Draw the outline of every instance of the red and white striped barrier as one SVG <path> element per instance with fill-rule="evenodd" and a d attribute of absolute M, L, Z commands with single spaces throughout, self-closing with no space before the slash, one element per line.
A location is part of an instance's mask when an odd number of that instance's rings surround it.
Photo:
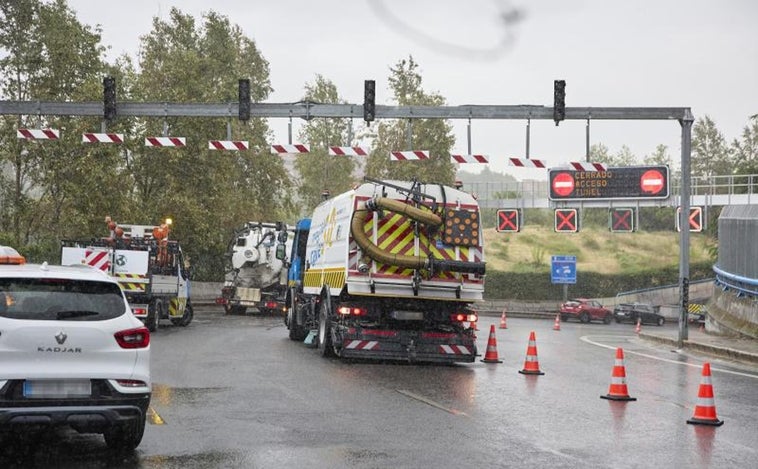
<path fill-rule="evenodd" d="M 479 155 L 475 154 L 471 155 L 463 155 L 457 154 L 459 155 L 451 155 L 451 160 L 458 163 L 488 163 L 488 157 L 485 155 Z"/>
<path fill-rule="evenodd" d="M 56 140 L 60 138 L 60 130 L 56 129 L 51 129 L 17 129 L 17 138 L 22 139 L 20 138 L 31 140 Z"/>
<path fill-rule="evenodd" d="M 310 152 L 309 145 L 299 144 L 295 144 L 291 145 L 287 144 L 288 145 L 271 145 L 271 154 L 285 154 L 302 153 L 306 153 Z"/>
<path fill-rule="evenodd" d="M 574 169 L 578 171 L 606 171 L 607 167 L 602 163 L 580 162 L 570 162 L 569 165 Z"/>
<path fill-rule="evenodd" d="M 236 151 L 249 149 L 249 141 L 239 141 L 217 140 L 210 140 L 208 143 L 208 149 L 213 150 L 231 150 Z"/>
<path fill-rule="evenodd" d="M 420 160 L 429 159 L 429 151 L 391 151 L 390 154 L 390 159 L 392 160 L 399 161 Z"/>
<path fill-rule="evenodd" d="M 145 147 L 184 147 L 186 144 L 186 137 L 145 137 Z"/>
<path fill-rule="evenodd" d="M 362 147 L 351 147 L 329 146 L 329 155 L 338 156 L 367 156 L 368 153 L 366 149 Z"/>
<path fill-rule="evenodd" d="M 123 134 L 107 133 L 82 133 L 82 143 L 124 143 Z"/>
<path fill-rule="evenodd" d="M 530 159 L 508 158 L 508 162 L 509 166 L 523 167 L 532 168 L 537 168 L 546 169 L 546 162 L 543 160 Z"/>

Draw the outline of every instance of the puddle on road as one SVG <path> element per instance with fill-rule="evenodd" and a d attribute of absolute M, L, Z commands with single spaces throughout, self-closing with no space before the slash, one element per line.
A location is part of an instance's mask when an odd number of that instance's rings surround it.
<path fill-rule="evenodd" d="M 229 451 L 214 451 L 210 452 L 188 455 L 161 455 L 149 456 L 141 459 L 141 465 L 145 467 L 165 469 L 179 468 L 183 469 L 217 467 L 244 467 L 244 458 L 241 454 Z"/>
<path fill-rule="evenodd" d="M 164 425 L 167 423 L 156 410 L 154 405 L 169 407 L 173 405 L 192 405 L 202 401 L 206 401 L 209 394 L 216 393 L 229 390 L 229 387 L 207 387 L 203 388 L 181 387 L 172 387 L 161 384 L 153 384 L 152 389 L 151 405 L 148 409 L 147 418 L 149 423 L 155 425 Z"/>

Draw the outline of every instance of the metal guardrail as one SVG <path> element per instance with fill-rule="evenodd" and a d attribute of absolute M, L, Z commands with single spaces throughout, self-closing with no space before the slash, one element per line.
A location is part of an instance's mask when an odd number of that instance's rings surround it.
<path fill-rule="evenodd" d="M 713 269 L 716 274 L 716 285 L 721 287 L 723 290 L 732 289 L 737 291 L 737 296 L 749 295 L 753 297 L 758 297 L 758 280 L 745 277 L 729 273 L 720 269 L 717 266 L 713 266 Z"/>

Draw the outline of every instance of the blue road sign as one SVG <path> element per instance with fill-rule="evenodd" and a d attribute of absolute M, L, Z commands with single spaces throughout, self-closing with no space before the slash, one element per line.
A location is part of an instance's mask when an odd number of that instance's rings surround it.
<path fill-rule="evenodd" d="M 576 284 L 576 256 L 552 256 L 551 261 L 551 282 L 554 284 Z"/>

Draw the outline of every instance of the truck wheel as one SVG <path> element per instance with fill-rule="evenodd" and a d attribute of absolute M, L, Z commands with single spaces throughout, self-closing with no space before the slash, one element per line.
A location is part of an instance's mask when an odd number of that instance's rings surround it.
<path fill-rule="evenodd" d="M 335 355 L 331 339 L 331 324 L 330 315 L 331 303 L 330 298 L 326 297 L 322 299 L 320 308 L 318 334 L 318 347 L 320 354 L 324 357 L 331 357 Z"/>
<path fill-rule="evenodd" d="M 305 330 L 301 325 L 297 324 L 296 312 L 295 295 L 293 294 L 287 314 L 287 323 L 289 331 L 289 339 L 296 341 L 302 341 L 306 338 L 307 334 Z"/>
<path fill-rule="evenodd" d="M 162 315 L 163 304 L 161 300 L 156 299 L 151 302 L 148 307 L 148 314 L 146 320 L 146 326 L 150 332 L 156 332 L 158 329 L 161 315 Z"/>
<path fill-rule="evenodd" d="M 188 299 L 183 315 L 179 318 L 171 318 L 172 324 L 179 326 L 184 327 L 190 324 L 192 320 L 194 315 L 194 311 L 190 301 Z"/>

